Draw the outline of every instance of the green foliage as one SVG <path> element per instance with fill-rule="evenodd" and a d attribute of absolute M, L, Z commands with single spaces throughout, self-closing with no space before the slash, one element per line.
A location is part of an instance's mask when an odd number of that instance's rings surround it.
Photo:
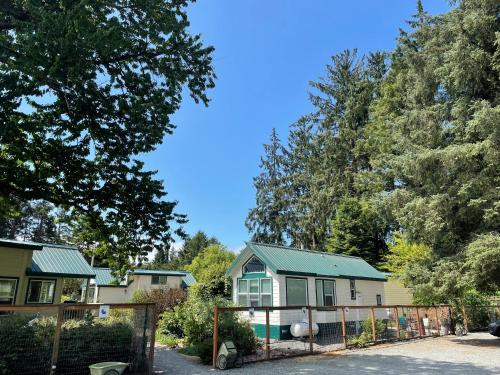
<path fill-rule="evenodd" d="M 200 293 L 207 296 L 211 296 L 222 295 L 226 296 L 230 295 L 231 280 L 225 274 L 236 257 L 234 253 L 224 249 L 221 245 L 213 245 L 206 248 L 195 257 L 192 262 L 187 268 L 193 275 L 197 281 L 196 285 L 192 287 L 192 293 Z"/>
<path fill-rule="evenodd" d="M 118 361 L 129 362 L 142 354 L 131 350 L 132 337 L 134 332 L 131 319 L 122 317 L 96 321 L 92 320 L 68 320 L 63 323 L 61 332 L 58 370 L 64 373 L 72 372 L 77 368 L 85 367 L 93 363 L 104 361 Z M 26 373 L 37 375 L 43 375 L 49 371 L 56 320 L 51 317 L 36 318 L 32 316 L 11 316 L 0 319 L 0 374 Z"/>
<path fill-rule="evenodd" d="M 257 239 L 262 233 L 273 232 L 273 241 L 288 237 L 294 246 L 360 255 L 373 263 L 382 260 L 387 250 L 384 240 L 398 231 L 404 232 L 404 241 L 396 239 L 384 264 L 414 290 L 416 301 L 428 303 L 448 302 L 460 298 L 471 288 L 494 294 L 499 288 L 499 256 L 500 198 L 498 165 L 500 160 L 500 63 L 499 23 L 500 3 L 496 0 L 460 0 L 448 13 L 430 17 L 420 2 L 407 30 L 401 30 L 395 49 L 388 56 L 378 52 L 359 59 L 354 51 L 345 51 L 332 57 L 324 78 L 311 84 L 315 90 L 310 96 L 315 111 L 301 118 L 291 126 L 286 147 L 282 147 L 275 138 L 265 150 L 261 175 L 256 179 L 257 207 L 253 209 L 249 228 Z M 270 171 L 277 166 L 274 179 Z"/>
<path fill-rule="evenodd" d="M 194 236 L 187 235 L 184 242 L 177 252 L 174 247 L 169 245 L 158 249 L 153 262 L 146 265 L 147 268 L 154 269 L 167 269 L 178 270 L 183 269 L 192 262 L 195 257 L 208 246 L 217 245 L 221 245 L 217 238 L 208 236 L 204 231 L 197 231 Z"/>
<path fill-rule="evenodd" d="M 205 92 L 214 86 L 215 75 L 212 66 L 212 47 L 205 47 L 199 35 L 190 35 L 186 9 L 190 1 L 138 0 L 128 7 L 118 0 L 54 2 L 8 0 L 0 2 L 0 21 L 2 32 L 0 36 L 0 85 L 2 89 L 0 143 L 0 168 L 1 216 L 13 211 L 11 201 L 43 200 L 69 210 L 77 216 L 83 215 L 92 231 L 94 242 L 100 243 L 100 254 L 117 270 L 126 269 L 130 258 L 144 258 L 148 252 L 169 242 L 174 232 L 180 233 L 172 225 L 183 224 L 186 216 L 175 213 L 176 202 L 166 202 L 163 182 L 155 178 L 155 173 L 144 169 L 138 155 L 153 151 L 175 127 L 169 119 L 180 107 L 184 90 L 197 102 L 209 103 Z"/>
<path fill-rule="evenodd" d="M 466 263 L 465 267 L 467 272 L 466 276 L 475 289 L 493 293 L 500 290 L 500 235 L 497 233 L 480 234 L 476 239 L 469 243 L 465 251 Z"/>
<path fill-rule="evenodd" d="M 408 267 L 412 267 L 414 263 L 432 261 L 432 251 L 430 247 L 424 244 L 408 243 L 401 233 L 394 233 L 394 242 L 388 246 L 388 253 L 384 256 L 384 260 L 381 266 L 395 277 L 399 277 L 403 275 Z"/>
<path fill-rule="evenodd" d="M 130 301 L 132 303 L 137 303 L 141 304 L 146 303 L 155 303 L 159 313 L 171 310 L 178 305 L 187 299 L 187 292 L 183 289 L 179 289 L 164 287 L 156 288 L 148 290 L 139 289 L 135 291 Z"/>
<path fill-rule="evenodd" d="M 162 313 L 158 328 L 159 332 L 165 335 L 172 335 L 179 338 L 183 338 L 188 346 L 191 353 L 195 353 L 201 358 L 204 363 L 210 363 L 212 354 L 213 321 L 214 319 L 214 306 L 228 306 L 233 305 L 229 301 L 221 297 L 216 297 L 209 300 L 202 298 L 195 294 L 190 294 L 187 301 L 170 311 Z M 226 339 L 232 339 L 238 350 L 245 354 L 252 353 L 257 347 L 258 343 L 248 321 L 242 320 L 237 312 L 225 312 L 220 314 L 219 329 L 219 338 L 220 342 Z"/>
<path fill-rule="evenodd" d="M 172 335 L 166 335 L 160 332 L 157 332 L 156 335 L 155 342 L 161 344 L 161 345 L 165 345 L 170 348 L 174 348 L 178 346 L 180 340 L 176 337 Z"/>
<path fill-rule="evenodd" d="M 254 186 L 256 190 L 256 207 L 250 210 L 245 223 L 247 228 L 253 233 L 252 240 L 258 242 L 283 245 L 287 222 L 286 212 L 287 208 L 285 180 L 285 150 L 279 139 L 275 128 L 273 128 L 270 139 L 270 143 L 264 145 L 264 150 L 265 156 L 261 158 L 261 162 L 260 167 L 262 171 L 258 176 L 254 178 Z"/>
<path fill-rule="evenodd" d="M 350 197 L 346 197 L 341 200 L 338 206 L 335 216 L 332 222 L 331 235 L 327 244 L 327 251 L 349 255 L 359 256 L 372 264 L 376 264 L 387 250 L 387 246 L 383 235 L 387 230 L 384 226 L 385 224 L 381 217 L 374 207 L 370 202 Z"/>
<path fill-rule="evenodd" d="M 368 346 L 368 344 L 373 342 L 372 320 L 371 317 L 362 322 L 362 333 L 358 336 L 350 336 L 347 338 L 348 342 L 348 345 L 355 346 L 353 347 L 363 348 Z M 384 323 L 380 320 L 375 320 L 375 332 L 378 337 L 385 329 Z"/>

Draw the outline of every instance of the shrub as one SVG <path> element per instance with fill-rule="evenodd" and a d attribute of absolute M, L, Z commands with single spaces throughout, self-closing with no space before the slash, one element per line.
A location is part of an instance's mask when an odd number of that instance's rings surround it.
<path fill-rule="evenodd" d="M 353 346 L 362 348 L 363 347 L 367 347 L 370 342 L 373 342 L 372 321 L 371 317 L 362 322 L 362 333 L 358 336 L 352 336 L 348 337 L 348 344 Z M 384 323 L 380 320 L 375 320 L 375 332 L 378 337 L 385 329 Z"/>
<path fill-rule="evenodd" d="M 132 303 L 155 303 L 157 307 L 159 313 L 166 311 L 172 310 L 176 306 L 187 299 L 187 292 L 182 289 L 174 289 L 165 287 L 163 288 L 156 288 L 148 290 L 136 290 L 133 295 L 132 299 L 129 301 Z"/>
<path fill-rule="evenodd" d="M 164 312 L 159 323 L 159 331 L 164 334 L 174 335 L 177 337 L 184 337 L 187 344 L 192 347 L 204 363 L 210 363 L 212 352 L 213 322 L 214 316 L 214 306 L 230 306 L 233 304 L 221 297 L 217 297 L 208 299 L 201 298 L 197 293 L 192 293 L 187 300 L 172 311 Z M 253 353 L 257 349 L 258 342 L 248 321 L 241 318 L 238 313 L 232 312 L 225 312 L 220 314 L 219 327 L 219 345 L 224 340 L 231 339 L 234 343 L 239 351 L 245 354 Z"/>
<path fill-rule="evenodd" d="M 76 373 L 88 374 L 88 364 L 105 361 L 114 361 L 133 362 L 137 369 L 143 368 L 146 353 L 142 353 L 141 346 L 132 347 L 134 332 L 131 318 L 126 317 L 111 317 L 105 320 L 96 320 L 90 319 L 65 321 L 62 326 L 58 362 L 58 373 Z M 55 317 L 17 316 L 14 315 L 0 318 L 0 374 L 20 374 L 45 375 L 49 372 L 56 322 Z"/>

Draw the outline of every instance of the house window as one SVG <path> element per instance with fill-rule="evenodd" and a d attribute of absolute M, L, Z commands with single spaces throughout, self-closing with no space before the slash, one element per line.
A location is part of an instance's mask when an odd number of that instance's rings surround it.
<path fill-rule="evenodd" d="M 383 305 L 382 304 L 382 299 L 380 294 L 377 294 L 376 297 L 376 304 L 379 306 Z"/>
<path fill-rule="evenodd" d="M 167 283 L 167 276 L 156 275 L 152 275 L 151 278 L 151 284 L 154 285 L 166 285 Z"/>
<path fill-rule="evenodd" d="M 333 306 L 336 304 L 335 289 L 335 280 L 324 280 L 316 279 L 316 302 L 317 306 Z"/>
<path fill-rule="evenodd" d="M 237 291 L 238 297 L 238 303 L 243 306 L 255 307 L 262 306 L 272 306 L 272 297 L 271 278 L 256 278 L 254 279 L 238 279 Z"/>
<path fill-rule="evenodd" d="M 286 278 L 286 288 L 287 306 L 305 306 L 308 304 L 307 283 L 307 279 L 297 278 Z"/>
<path fill-rule="evenodd" d="M 13 279 L 3 278 L 1 279 L 0 280 L 0 305 L 13 305 L 15 301 L 15 298 L 17 286 L 17 279 Z"/>
<path fill-rule="evenodd" d="M 53 303 L 56 280 L 42 280 L 30 279 L 27 292 L 26 303 L 46 303 L 48 304 Z"/>
<path fill-rule="evenodd" d="M 355 281 L 356 280 L 352 279 L 350 281 L 350 290 L 351 300 L 356 300 L 356 288 Z"/>
<path fill-rule="evenodd" d="M 244 274 L 251 273 L 261 273 L 265 272 L 265 265 L 259 259 L 254 256 L 245 264 L 243 268 L 243 272 Z"/>

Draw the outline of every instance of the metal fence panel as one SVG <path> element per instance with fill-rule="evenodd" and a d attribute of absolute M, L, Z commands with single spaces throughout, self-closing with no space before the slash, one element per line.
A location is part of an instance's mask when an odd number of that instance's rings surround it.
<path fill-rule="evenodd" d="M 230 340 L 235 341 L 238 351 L 242 353 L 244 362 L 250 362 L 324 352 L 330 352 L 351 347 L 362 347 L 376 343 L 415 338 L 446 335 L 450 333 L 451 321 L 450 306 L 419 306 L 413 305 L 377 306 L 337 306 L 321 307 L 315 306 L 295 307 L 285 306 L 263 307 L 216 307 L 214 316 L 213 365 L 216 366 L 219 346 L 223 341 Z M 232 314 L 237 314 L 241 321 L 251 325 L 257 338 L 257 345 L 246 346 L 244 342 L 238 339 L 237 327 L 226 324 Z M 302 325 L 302 335 L 298 337 L 291 336 L 291 327 L 296 324 Z"/>
<path fill-rule="evenodd" d="M 154 348 L 154 332 L 156 324 L 156 314 L 154 304 L 110 304 L 108 317 L 99 317 L 99 310 L 103 305 L 91 304 L 62 304 L 46 306 L 0 306 L 0 373 L 40 375 L 55 374 L 81 375 L 89 373 L 89 365 L 97 362 L 114 361 L 129 363 L 129 374 L 147 374 L 151 371 Z"/>

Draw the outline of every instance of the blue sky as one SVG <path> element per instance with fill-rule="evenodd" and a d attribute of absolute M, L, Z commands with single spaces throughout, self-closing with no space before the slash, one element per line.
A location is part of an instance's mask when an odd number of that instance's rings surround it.
<path fill-rule="evenodd" d="M 254 206 L 254 191 L 252 178 L 258 174 L 262 145 L 267 142 L 272 128 L 276 127 L 282 140 L 286 139 L 289 125 L 302 115 L 313 110 L 308 100 L 308 82 L 322 76 L 331 56 L 348 48 L 356 48 L 362 54 L 375 50 L 391 50 L 394 46 L 398 31 L 415 12 L 416 2 L 411 0 L 354 1 L 330 0 L 199 0 L 189 8 L 192 31 L 202 34 L 204 42 L 215 46 L 214 63 L 218 78 L 215 88 L 209 94 L 212 100 L 208 108 L 196 104 L 186 95 L 181 109 L 172 119 L 178 127 L 172 136 L 166 136 L 163 144 L 154 152 L 143 157 L 148 169 L 158 170 L 158 177 L 164 180 L 169 199 L 180 201 L 176 211 L 188 214 L 187 232 L 192 233 L 200 229 L 216 237 L 232 250 L 240 249 L 249 237 L 244 222 L 249 209 Z M 424 0 L 424 6 L 430 14 L 446 12 L 449 4 L 444 0 Z"/>

